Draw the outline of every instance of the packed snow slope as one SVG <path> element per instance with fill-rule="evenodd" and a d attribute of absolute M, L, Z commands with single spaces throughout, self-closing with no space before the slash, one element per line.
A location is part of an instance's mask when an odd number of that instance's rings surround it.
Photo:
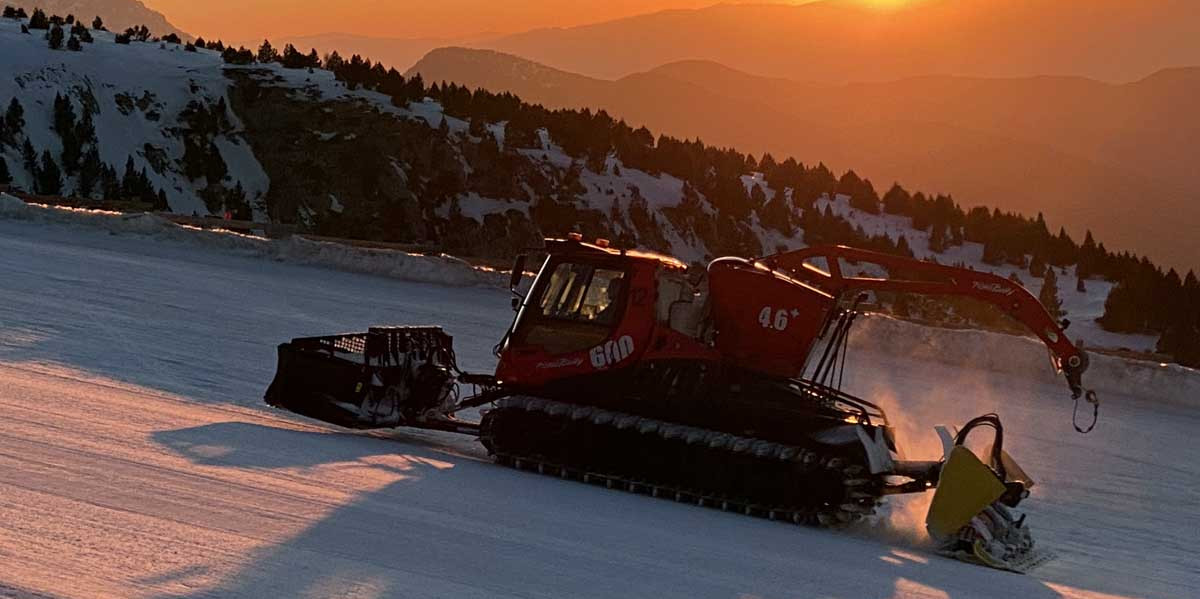
<path fill-rule="evenodd" d="M 897 597 L 1185 597 L 1200 585 L 1195 544 L 1200 467 L 1188 458 L 1197 425 L 1195 372 L 1101 360 L 1092 369 L 1105 401 L 1100 427 L 1090 437 L 1071 433 L 1066 388 L 1040 366 L 1002 364 L 998 357 L 1042 350 L 1018 338 L 975 333 L 941 334 L 895 322 L 872 320 L 856 340 L 850 390 L 883 401 L 894 415 L 910 453 L 933 455 L 931 426 L 996 409 L 1009 424 L 1008 449 L 1040 480 L 1028 508 L 1040 542 L 1060 552 L 1061 558 L 1028 577 L 1001 573 L 930 556 L 916 533 L 920 500 L 897 510 L 891 524 L 844 533 L 798 528 L 512 471 L 491 464 L 473 439 L 407 431 L 370 435 L 342 431 L 265 408 L 260 398 L 274 371 L 274 345 L 293 336 L 359 329 L 374 323 L 442 323 L 455 336 L 461 366 L 483 372 L 494 366 L 490 350 L 511 317 L 505 290 L 445 287 L 276 261 L 270 255 L 77 224 L 0 219 L 0 567 L 0 597 L 54 597 L 840 597 L 862 599 Z M 978 342 L 987 345 L 990 363 L 962 349 Z"/>

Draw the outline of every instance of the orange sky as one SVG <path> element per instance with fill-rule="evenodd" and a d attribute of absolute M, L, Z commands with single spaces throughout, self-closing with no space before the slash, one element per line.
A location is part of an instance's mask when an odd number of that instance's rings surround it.
<path fill-rule="evenodd" d="M 716 4 L 719 0 L 440 0 L 433 1 L 401 0 L 221 0 L 143 0 L 146 5 L 165 14 L 177 27 L 196 35 L 236 40 L 340 32 L 382 37 L 461 37 L 486 32 L 516 32 L 541 27 L 578 25 L 671 8 L 695 8 Z"/>

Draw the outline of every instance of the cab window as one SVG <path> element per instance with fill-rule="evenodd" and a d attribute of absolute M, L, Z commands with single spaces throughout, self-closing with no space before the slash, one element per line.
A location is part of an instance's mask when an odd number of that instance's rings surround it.
<path fill-rule="evenodd" d="M 573 263 L 563 263 L 556 267 L 537 298 L 530 305 L 537 317 L 526 319 L 517 328 L 518 343 L 537 346 L 552 354 L 560 354 L 586 350 L 603 342 L 617 324 L 626 282 L 624 271 Z"/>
<path fill-rule="evenodd" d="M 610 325 L 616 323 L 616 314 L 623 289 L 624 275 L 622 271 L 600 268 L 579 264 L 561 264 L 554 271 L 540 302 L 542 316 L 555 319 Z"/>

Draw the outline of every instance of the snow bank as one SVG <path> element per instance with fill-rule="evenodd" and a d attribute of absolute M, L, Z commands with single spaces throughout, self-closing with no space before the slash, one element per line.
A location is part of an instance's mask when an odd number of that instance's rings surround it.
<path fill-rule="evenodd" d="M 851 336 L 852 350 L 870 351 L 963 367 L 1015 374 L 1045 382 L 1060 381 L 1066 394 L 1066 380 L 1055 373 L 1049 361 L 1046 347 L 1037 339 L 987 331 L 947 329 L 920 325 L 880 315 L 867 315 L 858 320 Z M 1084 387 L 1097 390 L 1102 402 L 1107 395 L 1137 396 L 1170 403 L 1192 406 L 1200 405 L 1200 372 L 1184 367 L 1090 353 L 1090 369 L 1084 376 Z"/>
<path fill-rule="evenodd" d="M 452 286 L 504 286 L 508 275 L 489 269 L 475 267 L 464 261 L 447 255 L 430 256 L 394 250 L 360 248 L 336 243 L 318 242 L 296 237 L 278 240 L 221 231 L 212 231 L 180 226 L 152 214 L 132 214 L 31 205 L 7 194 L 0 194 L 0 219 L 19 220 L 98 228 L 114 234 L 136 234 L 173 242 L 184 243 L 297 264 L 309 265 L 411 281 Z"/>

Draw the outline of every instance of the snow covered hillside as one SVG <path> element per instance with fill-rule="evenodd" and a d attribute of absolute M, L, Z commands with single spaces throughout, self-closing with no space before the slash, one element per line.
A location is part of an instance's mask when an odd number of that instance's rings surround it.
<path fill-rule="evenodd" d="M 295 223 L 307 230 L 327 234 L 435 244 L 453 253 L 505 258 L 549 235 L 559 235 L 569 228 L 603 232 L 620 243 L 653 247 L 696 262 L 727 253 L 759 255 L 806 246 L 806 232 L 799 224 L 805 211 L 827 211 L 866 234 L 904 240 L 917 256 L 1009 276 L 1021 269 L 985 264 L 982 244 L 967 242 L 931 252 L 929 227 L 917 228 L 908 216 L 866 213 L 852 208 L 849 196 L 824 194 L 806 209 L 792 188 L 772 189 L 760 172 L 740 177 L 747 197 L 783 206 L 785 226 L 769 222 L 768 206 L 751 207 L 743 219 L 725 215 L 714 200 L 680 177 L 630 167 L 614 153 L 599 162 L 565 150 L 571 140 L 555 139 L 545 127 L 520 145 L 509 137 L 511 122 L 486 122 L 449 116 L 443 104 L 422 94 L 408 100 L 338 81 L 330 70 L 289 69 L 276 62 L 228 66 L 216 50 L 187 51 L 183 45 L 157 42 L 116 44 L 109 32 L 93 32 L 96 40 L 78 52 L 49 49 L 40 31 L 22 35 L 19 20 L 0 19 L 0 110 L 15 98 L 23 108 L 23 127 L 0 141 L 0 152 L 16 188 L 35 192 L 45 158 L 63 163 L 62 194 L 79 193 L 85 174 L 65 167 L 65 139 L 57 122 L 56 97 L 64 97 L 79 120 L 93 123 L 96 141 L 84 144 L 83 152 L 95 152 L 112 179 L 87 186 L 93 197 L 128 192 L 123 168 L 146 176 L 152 191 L 162 190 L 170 209 L 184 214 L 233 212 L 241 216 Z M 1074 291 L 1076 267 L 1057 268 L 1064 314 L 1075 323 L 1069 333 L 1091 346 L 1153 352 L 1159 336 L 1108 333 L 1096 324 L 1114 283 L 1090 277 L 1083 292 Z M 1022 283 L 1036 294 L 1043 281 L 1024 272 Z"/>
<path fill-rule="evenodd" d="M 104 20 L 107 28 L 114 31 L 122 31 L 130 27 L 144 25 L 160 35 L 175 33 L 184 38 L 192 37 L 171 24 L 163 14 L 148 7 L 139 0 L 5 0 L 1 5 L 10 5 L 23 8 L 31 14 L 35 8 L 40 8 L 48 14 L 73 15 L 89 24 L 95 16 L 101 16 Z"/>
<path fill-rule="evenodd" d="M 1042 348 L 1018 338 L 979 332 L 945 332 L 887 320 L 868 319 L 852 345 L 848 390 L 882 401 L 900 426 L 901 443 L 912 456 L 931 455 L 937 445 L 929 426 L 997 410 L 1007 423 L 1006 446 L 1039 482 L 1026 505 L 1038 539 L 1061 557 L 1026 578 L 929 556 L 916 530 L 921 501 L 897 506 L 889 523 L 842 533 L 792 527 L 492 466 L 474 440 L 436 433 L 355 434 L 267 409 L 260 398 L 274 370 L 275 344 L 294 336 L 360 329 L 374 323 L 443 323 L 454 336 L 461 366 L 483 372 L 495 366 L 490 350 L 512 316 L 504 289 L 435 286 L 266 259 L 263 254 L 178 234 L 153 233 L 26 214 L 0 222 L 0 597 L 89 597 L 665 597 L 986 598 L 1179 598 L 1200 586 L 1192 537 L 1200 467 L 1184 458 L 1195 427 L 1196 372 L 1100 359 L 1089 374 L 1104 398 L 1100 427 L 1089 437 L 1071 433 L 1066 386 L 1049 374 Z"/>
<path fill-rule="evenodd" d="M 187 178 L 181 164 L 185 151 L 184 139 L 188 128 L 181 114 L 194 103 L 212 106 L 223 104 L 228 85 L 219 56 L 210 52 L 187 52 L 178 44 L 114 44 L 111 32 L 92 31 L 96 41 L 79 52 L 49 50 L 40 30 L 23 35 L 17 20 L 0 19 L 0 45 L 6 57 L 0 67 L 0 99 L 6 108 L 14 97 L 24 108 L 23 134 L 39 157 L 46 150 L 56 157 L 62 153 L 62 140 L 54 129 L 54 99 L 60 94 L 72 99 L 77 115 L 90 114 L 98 143 L 94 144 L 102 161 L 119 173 L 131 158 L 136 170 L 145 170 L 155 189 L 165 190 L 172 210 L 185 214 L 210 212 L 198 193 L 209 185 Z M 232 129 L 218 133 L 213 140 L 225 164 L 230 166 L 228 177 L 222 182 L 231 188 L 240 183 L 251 200 L 262 195 L 269 185 L 255 157 L 238 134 L 236 120 Z M 34 191 L 33 173 L 24 164 L 20 144 L 0 145 L 0 156 L 7 161 L 16 187 Z M 78 176 L 64 176 L 64 190 L 75 190 Z"/>

